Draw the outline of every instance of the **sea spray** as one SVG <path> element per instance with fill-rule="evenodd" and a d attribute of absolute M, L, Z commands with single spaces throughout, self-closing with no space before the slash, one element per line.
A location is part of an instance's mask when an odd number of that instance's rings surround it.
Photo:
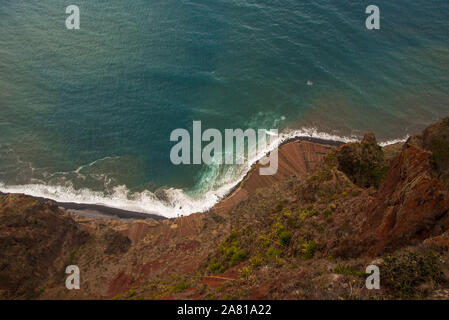
<path fill-rule="evenodd" d="M 69 183 L 63 186 L 59 185 L 29 184 L 21 185 L 6 185 L 0 182 L 0 191 L 7 193 L 22 193 L 33 196 L 51 199 L 58 202 L 70 202 L 84 204 L 93 204 L 126 210 L 152 214 L 158 214 L 169 218 L 199 212 L 207 211 L 223 198 L 240 183 L 254 164 L 267 154 L 286 141 L 297 138 L 307 138 L 333 142 L 351 142 L 359 140 L 354 137 L 342 137 L 318 131 L 314 128 L 304 128 L 296 130 L 287 130 L 279 134 L 276 140 L 267 145 L 265 149 L 261 150 L 245 164 L 228 166 L 212 165 L 205 167 L 201 173 L 197 185 L 190 190 L 184 190 L 177 188 L 164 188 L 165 197 L 162 199 L 153 192 L 148 190 L 134 192 L 124 185 L 115 186 L 110 194 L 99 191 L 94 191 L 87 188 L 76 189 Z M 399 142 L 405 139 L 399 139 L 391 142 Z"/>

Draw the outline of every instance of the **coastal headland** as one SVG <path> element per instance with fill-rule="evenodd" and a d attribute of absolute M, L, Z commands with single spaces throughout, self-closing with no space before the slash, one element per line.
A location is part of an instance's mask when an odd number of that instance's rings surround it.
<path fill-rule="evenodd" d="M 227 196 L 208 211 L 174 219 L 146 215 L 98 206 L 63 203 L 16 194 L 0 195 L 0 297 L 11 299 L 339 299 L 394 299 L 398 298 L 443 299 L 449 297 L 448 247 L 449 241 L 449 118 L 445 118 L 401 143 L 380 148 L 373 133 L 367 133 L 362 141 L 349 143 L 295 139 L 286 142 L 279 147 L 279 170 L 275 176 L 259 176 L 257 162 L 241 182 Z M 66 290 L 64 279 L 66 265 L 77 265 L 82 273 L 80 290 Z M 380 267 L 381 290 L 370 290 L 365 287 L 365 270 L 370 264 Z"/>

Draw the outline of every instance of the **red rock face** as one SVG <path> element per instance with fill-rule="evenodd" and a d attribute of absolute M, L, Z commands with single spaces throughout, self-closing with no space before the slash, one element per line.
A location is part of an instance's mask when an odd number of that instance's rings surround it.
<path fill-rule="evenodd" d="M 296 175 L 303 175 L 311 172 L 322 164 L 327 154 L 331 152 L 331 147 L 305 141 L 293 141 L 279 147 L 278 154 L 278 172 L 274 175 L 263 176 L 259 174 L 260 162 L 253 167 L 239 187 L 227 198 L 216 205 L 213 209 L 219 214 L 228 212 L 234 207 L 246 199 L 257 189 L 267 187 Z"/>
<path fill-rule="evenodd" d="M 448 248 L 449 250 L 449 230 L 446 231 L 446 232 L 438 236 L 432 238 L 426 239 L 424 243 L 428 245 L 430 245 L 442 248 L 447 250 Z"/>
<path fill-rule="evenodd" d="M 409 138 L 408 142 L 422 149 L 432 152 L 432 163 L 435 173 L 445 186 L 448 191 L 449 189 L 449 117 L 446 118 L 431 125 L 420 133 Z"/>
<path fill-rule="evenodd" d="M 431 147 L 434 140 L 430 134 L 446 141 L 438 127 L 414 142 L 412 138 L 403 149 L 398 148 L 392 156 L 387 177 L 382 172 L 381 184 L 365 184 L 363 178 L 367 168 L 383 168 L 385 164 L 381 150 L 375 143 L 375 135 L 368 134 L 361 143 L 347 144 L 336 149 L 307 142 L 292 141 L 279 149 L 279 172 L 272 176 L 259 176 L 259 164 L 255 165 L 237 189 L 207 213 L 198 213 L 176 219 L 151 222 L 96 221 L 68 215 L 52 203 L 42 203 L 26 196 L 12 195 L 0 198 L 0 297 L 27 298 L 140 298 L 179 299 L 206 298 L 219 293 L 221 298 L 230 297 L 262 299 L 331 298 L 336 299 L 353 293 L 353 288 L 345 288 L 346 280 L 328 267 L 328 257 L 349 258 L 342 261 L 342 265 L 357 266 L 371 262 L 371 255 L 379 255 L 400 248 L 424 244 L 449 249 L 449 190 L 443 187 L 445 167 L 435 165 L 435 159 L 444 159 L 445 149 L 433 148 L 441 154 L 437 158 Z M 291 246 L 282 250 L 284 259 L 264 261 L 265 265 L 253 268 L 250 277 L 244 278 L 240 273 L 241 268 L 250 265 L 254 257 L 265 257 L 267 251 L 259 252 L 262 236 L 273 235 L 275 246 L 279 247 L 273 228 L 280 220 L 291 234 Z M 240 235 L 239 246 L 247 253 L 246 260 L 217 275 L 206 271 L 219 246 L 226 242 L 233 230 Z M 63 277 L 65 267 L 74 261 L 82 271 L 82 289 L 79 293 L 66 290 Z M 311 240 L 316 244 L 315 256 L 307 261 L 302 256 L 303 242 Z M 174 290 L 182 280 L 193 286 L 183 291 Z M 40 289 L 47 283 L 51 284 L 43 294 Z M 322 274 L 325 269 L 332 273 Z"/>
<path fill-rule="evenodd" d="M 134 221 L 128 225 L 122 226 L 116 228 L 116 231 L 118 231 L 122 234 L 127 237 L 134 243 L 136 243 L 140 241 L 145 238 L 146 235 L 154 228 L 159 225 L 155 222 L 149 222 L 142 220 L 136 220 L 138 221 Z"/>
<path fill-rule="evenodd" d="M 89 234 L 81 230 L 74 220 L 66 215 L 52 202 L 42 203 L 32 198 L 22 195 L 9 195 L 0 198 L 0 292 L 5 291 L 7 299 L 11 297 L 24 299 L 35 298 L 39 296 L 39 290 L 47 279 L 54 277 L 61 278 L 67 265 L 71 264 L 71 252 L 75 252 L 89 239 Z"/>
<path fill-rule="evenodd" d="M 380 189 L 375 200 L 371 203 L 366 212 L 366 217 L 362 227 L 362 241 L 370 241 L 373 245 L 367 252 L 374 255 L 384 251 L 390 251 L 402 245 L 410 243 L 414 240 L 422 240 L 434 234 L 439 233 L 441 228 L 447 228 L 448 226 L 442 226 L 438 223 L 447 213 L 449 209 L 449 196 L 440 181 L 431 175 L 431 153 L 408 144 L 402 153 L 392 160 L 386 180 Z"/>
<path fill-rule="evenodd" d="M 113 279 L 109 286 L 109 288 L 108 293 L 109 297 L 113 297 L 118 294 L 124 292 L 130 288 L 132 283 L 132 278 L 123 271 L 122 271 Z"/>

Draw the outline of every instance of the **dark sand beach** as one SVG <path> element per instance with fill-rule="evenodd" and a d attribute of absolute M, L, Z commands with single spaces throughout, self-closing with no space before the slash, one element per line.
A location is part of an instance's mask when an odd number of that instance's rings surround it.
<path fill-rule="evenodd" d="M 58 202 L 51 199 L 40 197 L 32 197 L 43 202 L 50 201 L 54 202 L 60 207 L 73 214 L 94 219 L 104 219 L 135 220 L 164 220 L 168 218 L 156 213 L 145 213 L 110 207 L 99 204 L 90 204 L 70 202 Z M 310 137 L 294 137 L 282 142 L 279 147 L 281 147 L 291 143 L 303 141 L 310 142 L 321 145 L 336 147 L 345 143 L 341 141 L 328 140 Z M 246 180 L 248 176 L 248 173 L 244 178 L 233 187 L 224 198 L 215 205 L 218 205 L 222 201 L 231 196 L 241 186 L 242 182 Z M 7 193 L 0 192 L 0 196 L 5 196 Z M 252 166 L 257 166 L 258 162 Z"/>

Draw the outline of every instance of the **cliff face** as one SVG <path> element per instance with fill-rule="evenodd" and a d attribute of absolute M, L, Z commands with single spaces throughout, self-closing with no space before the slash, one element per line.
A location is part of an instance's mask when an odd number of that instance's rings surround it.
<path fill-rule="evenodd" d="M 410 137 L 407 143 L 427 151 L 431 152 L 431 161 L 432 169 L 439 179 L 444 184 L 446 189 L 449 189 L 449 163 L 448 159 L 449 155 L 449 118 L 446 118 L 428 127 L 420 134 Z"/>
<path fill-rule="evenodd" d="M 447 187 L 449 124 L 448 118 L 411 137 L 400 149 L 397 145 L 385 152 L 377 144 L 373 134 L 367 134 L 362 142 L 348 144 L 335 148 L 303 141 L 292 141 L 279 149 L 279 172 L 274 176 L 258 176 L 258 163 L 234 192 L 208 212 L 172 220 L 131 222 L 88 219 L 67 214 L 50 202 L 42 203 L 26 196 L 12 195 L 0 198 L 0 298 L 63 298 L 180 299 L 201 298 L 307 299 L 432 298 L 447 298 L 449 274 L 449 191 Z M 65 290 L 64 268 L 70 264 L 79 265 L 81 272 L 81 290 Z M 382 289 L 373 291 L 365 288 L 365 267 L 370 264 L 380 265 Z"/>
<path fill-rule="evenodd" d="M 42 203 L 29 197 L 21 195 L 9 195 L 0 199 L 0 288 L 4 297 L 29 298 L 35 298 L 39 296 L 47 281 L 64 273 L 66 266 L 70 264 L 70 254 L 88 240 L 89 234 L 81 230 L 77 223 L 51 203 Z"/>
<path fill-rule="evenodd" d="M 449 228 L 447 213 L 449 208 L 449 194 L 444 188 L 442 182 L 432 175 L 431 160 L 432 154 L 408 143 L 406 144 L 402 153 L 392 160 L 388 174 L 385 181 L 374 200 L 369 205 L 366 212 L 366 220 L 361 231 L 365 239 L 370 239 L 371 245 L 369 251 L 376 254 L 385 249 L 392 250 L 411 243 L 415 240 L 421 241 L 429 237 L 440 234 Z"/>
<path fill-rule="evenodd" d="M 331 150 L 331 146 L 322 145 L 305 141 L 293 141 L 280 147 L 278 154 L 278 170 L 276 174 L 263 176 L 259 175 L 260 163 L 256 163 L 237 189 L 228 197 L 216 205 L 212 210 L 218 214 L 225 214 L 240 203 L 249 198 L 257 189 L 265 188 L 294 176 L 304 175 L 316 169 L 322 162 L 326 156 Z"/>
<path fill-rule="evenodd" d="M 377 188 L 383 180 L 383 176 L 388 168 L 381 147 L 377 145 L 376 139 L 373 133 L 367 133 L 361 143 L 349 143 L 337 148 L 336 155 L 338 159 L 338 169 L 345 174 L 357 185 L 361 187 L 367 188 L 372 186 Z"/>

